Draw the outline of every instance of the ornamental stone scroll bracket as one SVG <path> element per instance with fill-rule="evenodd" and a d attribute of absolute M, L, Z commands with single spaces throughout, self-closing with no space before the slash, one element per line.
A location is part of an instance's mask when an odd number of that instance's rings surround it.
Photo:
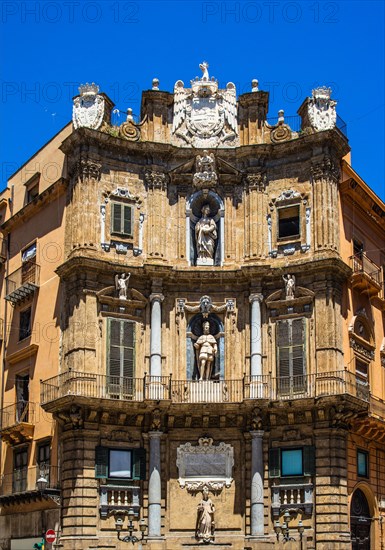
<path fill-rule="evenodd" d="M 179 446 L 177 450 L 177 458 L 176 463 L 179 473 L 178 481 L 181 488 L 186 488 L 188 492 L 195 493 L 206 490 L 210 490 L 214 493 L 220 493 L 224 487 L 229 488 L 233 482 L 232 471 L 234 464 L 234 450 L 232 446 L 223 442 L 215 446 L 211 437 L 204 436 L 198 439 L 198 445 L 194 445 L 187 443 Z"/>

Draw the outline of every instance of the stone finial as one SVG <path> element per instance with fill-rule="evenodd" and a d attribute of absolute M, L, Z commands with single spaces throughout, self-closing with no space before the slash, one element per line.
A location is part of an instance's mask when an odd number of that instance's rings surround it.
<path fill-rule="evenodd" d="M 283 111 L 282 109 L 278 111 L 278 124 L 280 125 L 284 123 L 284 109 Z"/>
<path fill-rule="evenodd" d="M 125 120 L 129 121 L 133 121 L 134 120 L 133 117 L 132 112 L 133 112 L 132 108 L 128 108 L 127 111 L 127 119 Z"/>
<path fill-rule="evenodd" d="M 252 89 L 251 91 L 253 92 L 257 92 L 259 91 L 258 84 L 259 86 L 259 81 L 257 79 L 253 79 L 251 83 Z"/>
<path fill-rule="evenodd" d="M 153 78 L 152 83 L 152 90 L 157 91 L 159 90 L 159 79 L 157 78 Z"/>

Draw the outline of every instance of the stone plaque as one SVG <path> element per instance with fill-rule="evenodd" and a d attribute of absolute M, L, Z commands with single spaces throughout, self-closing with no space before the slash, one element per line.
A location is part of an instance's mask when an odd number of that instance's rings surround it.
<path fill-rule="evenodd" d="M 199 438 L 198 445 L 193 446 L 190 442 L 177 448 L 177 465 L 179 472 L 179 482 L 182 488 L 186 486 L 189 491 L 199 491 L 206 487 L 216 491 L 221 490 L 224 486 L 229 487 L 232 482 L 232 469 L 234 464 L 233 449 L 231 445 L 221 442 L 218 446 L 213 445 L 212 438 Z"/>

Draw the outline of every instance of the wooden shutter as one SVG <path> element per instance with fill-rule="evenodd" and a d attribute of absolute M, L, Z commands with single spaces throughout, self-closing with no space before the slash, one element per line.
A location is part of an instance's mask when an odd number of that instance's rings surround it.
<path fill-rule="evenodd" d="M 294 377 L 303 376 L 305 373 L 304 327 L 304 319 L 298 319 L 277 321 L 278 373 L 278 377 Z"/>
<path fill-rule="evenodd" d="M 277 334 L 278 356 L 278 373 L 277 373 L 279 377 L 290 377 L 290 339 L 289 334 L 290 326 L 287 320 L 277 322 Z"/>
<path fill-rule="evenodd" d="M 135 480 L 142 480 L 146 479 L 146 453 L 145 449 L 141 448 L 139 449 L 134 449 L 132 453 L 133 460 L 132 461 L 132 478 Z"/>
<path fill-rule="evenodd" d="M 112 217 L 111 215 L 112 223 L 112 232 L 115 233 L 121 233 L 122 219 L 122 207 L 123 205 L 119 203 L 112 203 Z"/>
<path fill-rule="evenodd" d="M 109 452 L 108 448 L 100 446 L 95 447 L 95 478 L 108 478 L 108 466 Z"/>
<path fill-rule="evenodd" d="M 134 359 L 135 337 L 135 328 L 133 322 L 119 319 L 110 318 L 109 321 L 109 376 L 116 376 L 134 378 Z"/>
<path fill-rule="evenodd" d="M 304 371 L 304 319 L 300 319 L 296 319 L 291 322 L 291 327 L 292 331 L 291 335 L 292 351 L 292 376 L 303 376 L 305 372 Z"/>
<path fill-rule="evenodd" d="M 280 448 L 273 448 L 269 449 L 269 477 L 271 478 L 280 477 L 281 463 L 281 452 Z"/>
<path fill-rule="evenodd" d="M 133 210 L 132 206 L 116 202 L 112 202 L 111 223 L 111 232 L 114 233 L 130 236 L 132 235 L 132 226 Z"/>
<path fill-rule="evenodd" d="M 124 206 L 124 214 L 123 233 L 126 235 L 132 235 L 132 214 L 133 210 L 131 206 L 125 205 Z"/>
<path fill-rule="evenodd" d="M 303 447 L 303 459 L 304 471 L 304 475 L 314 475 L 315 471 L 315 450 L 314 446 L 309 446 L 309 445 Z"/>

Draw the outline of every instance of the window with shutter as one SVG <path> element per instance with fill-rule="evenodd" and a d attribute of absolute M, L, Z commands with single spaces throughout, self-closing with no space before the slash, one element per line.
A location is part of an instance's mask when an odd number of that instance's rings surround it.
<path fill-rule="evenodd" d="M 305 367 L 305 341 L 304 318 L 294 319 L 282 320 L 277 322 L 277 363 L 278 389 L 281 394 L 285 394 L 293 392 L 301 392 L 306 388 Z"/>
<path fill-rule="evenodd" d="M 135 335 L 135 322 L 119 319 L 108 318 L 108 392 L 110 397 L 128 399 L 133 397 L 134 393 L 134 383 Z"/>
<path fill-rule="evenodd" d="M 95 447 L 95 478 L 104 479 L 124 479 L 142 480 L 146 479 L 146 452 L 144 448 L 130 449 L 113 449 L 101 446 Z"/>
<path fill-rule="evenodd" d="M 281 452 L 280 448 L 272 448 L 270 449 L 269 450 L 269 477 L 271 478 L 276 477 L 280 477 L 281 473 L 280 471 L 281 467 L 280 465 L 281 463 Z"/>
<path fill-rule="evenodd" d="M 133 233 L 133 206 L 117 202 L 111 202 L 111 233 L 131 237 Z"/>

